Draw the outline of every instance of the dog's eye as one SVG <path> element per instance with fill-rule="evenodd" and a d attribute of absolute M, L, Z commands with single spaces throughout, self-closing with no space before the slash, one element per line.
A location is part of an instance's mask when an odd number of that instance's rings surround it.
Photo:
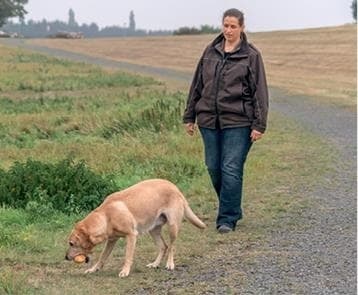
<path fill-rule="evenodd" d="M 75 244 L 71 241 L 70 240 L 69 244 L 72 248 L 74 245 Z"/>

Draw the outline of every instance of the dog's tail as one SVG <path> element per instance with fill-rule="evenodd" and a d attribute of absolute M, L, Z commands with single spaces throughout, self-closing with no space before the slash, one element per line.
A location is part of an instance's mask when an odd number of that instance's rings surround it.
<path fill-rule="evenodd" d="M 205 229 L 206 227 L 205 223 L 200 220 L 195 214 L 189 206 L 188 202 L 184 199 L 184 214 L 186 219 L 195 226 L 201 229 Z"/>

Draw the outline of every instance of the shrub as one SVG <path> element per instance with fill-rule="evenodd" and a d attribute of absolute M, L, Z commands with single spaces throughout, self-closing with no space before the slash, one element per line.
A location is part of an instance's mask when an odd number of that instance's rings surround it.
<path fill-rule="evenodd" d="M 0 204 L 16 208 L 24 208 L 34 213 L 47 214 L 54 210 L 58 210 L 67 214 L 76 213 L 92 210 L 100 204 L 105 196 L 111 192 L 115 191 L 114 181 L 109 177 L 104 177 L 93 172 L 87 167 L 83 161 L 76 163 L 71 159 L 65 159 L 55 164 L 39 162 L 30 159 L 24 163 L 16 162 L 8 171 L 0 170 Z"/>
<path fill-rule="evenodd" d="M 177 30 L 176 29 L 173 33 L 173 35 L 190 35 L 209 34 L 216 34 L 220 33 L 221 29 L 219 27 L 215 27 L 207 25 L 203 25 L 199 28 L 201 29 L 198 29 L 194 27 L 182 27 Z"/>

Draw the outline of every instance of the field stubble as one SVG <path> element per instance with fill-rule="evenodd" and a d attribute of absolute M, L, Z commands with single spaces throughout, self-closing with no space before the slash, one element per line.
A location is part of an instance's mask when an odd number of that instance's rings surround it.
<path fill-rule="evenodd" d="M 285 90 L 292 94 L 302 94 L 321 98 L 322 102 L 326 101 L 340 105 L 356 108 L 356 97 L 357 33 L 355 24 L 337 27 L 286 31 L 279 31 L 260 33 L 248 33 L 249 40 L 262 52 L 266 68 L 269 85 Z M 205 46 L 216 36 L 212 35 L 203 35 L 201 36 L 179 36 L 136 38 L 132 37 L 122 38 L 87 39 L 77 40 L 64 40 L 44 39 L 30 41 L 34 44 L 71 51 L 114 60 L 149 66 L 173 69 L 192 74 Z"/>

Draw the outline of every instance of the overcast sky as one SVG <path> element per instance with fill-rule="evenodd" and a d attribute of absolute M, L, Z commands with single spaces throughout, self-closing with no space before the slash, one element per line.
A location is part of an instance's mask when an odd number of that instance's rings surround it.
<path fill-rule="evenodd" d="M 126 1 L 112 0 L 30 0 L 25 8 L 28 12 L 25 19 L 39 21 L 43 19 L 50 21 L 57 20 L 68 21 L 68 12 L 71 7 L 74 11 L 76 20 L 79 24 L 95 22 L 100 28 L 111 25 L 128 26 L 129 14 L 132 9 L 135 15 L 136 27 L 148 30 L 166 29 L 171 30 L 184 26 L 192 26 L 199 27 L 205 24 L 220 27 L 222 14 L 226 9 L 234 7 L 243 11 L 246 18 L 246 29 L 253 32 L 258 31 L 284 30 L 342 25 L 353 21 L 350 5 L 353 0 L 230 0 L 132 0 Z"/>

